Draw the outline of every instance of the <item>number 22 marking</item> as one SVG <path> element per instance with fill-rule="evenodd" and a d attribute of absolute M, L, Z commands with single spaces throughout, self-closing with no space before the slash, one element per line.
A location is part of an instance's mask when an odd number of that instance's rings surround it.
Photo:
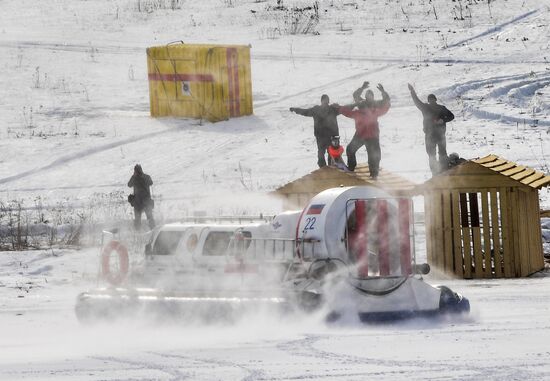
<path fill-rule="evenodd" d="M 316 221 L 316 218 L 314 217 L 308 217 L 306 220 L 306 224 L 304 228 L 304 232 L 306 230 L 314 230 L 314 225 Z"/>

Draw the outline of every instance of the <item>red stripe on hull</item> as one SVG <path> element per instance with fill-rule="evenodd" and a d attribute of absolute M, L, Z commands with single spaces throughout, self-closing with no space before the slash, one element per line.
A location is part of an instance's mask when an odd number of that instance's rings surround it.
<path fill-rule="evenodd" d="M 388 205 L 386 200 L 379 200 L 377 204 L 378 213 L 378 231 L 379 253 L 379 262 L 380 276 L 388 276 L 390 272 L 389 257 L 389 247 L 388 224 Z"/>
<path fill-rule="evenodd" d="M 357 200 L 355 203 L 356 227 L 355 236 L 353 240 L 355 243 L 357 251 L 358 275 L 360 278 L 364 278 L 368 277 L 368 259 L 367 224 L 367 214 L 366 201 L 362 200 Z"/>
<path fill-rule="evenodd" d="M 412 274 L 411 257 L 410 223 L 410 216 L 411 200 L 407 199 L 400 199 L 398 211 L 399 219 L 400 250 L 401 272 L 402 275 L 408 275 Z"/>

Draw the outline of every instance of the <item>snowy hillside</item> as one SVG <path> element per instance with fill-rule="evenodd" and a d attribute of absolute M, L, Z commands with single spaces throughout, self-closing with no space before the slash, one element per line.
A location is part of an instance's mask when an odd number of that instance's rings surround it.
<path fill-rule="evenodd" d="M 382 83 L 393 100 L 391 110 L 380 119 L 382 167 L 421 184 L 430 176 L 422 129 L 422 116 L 410 98 L 406 83 L 412 83 L 423 100 L 431 92 L 458 117 L 447 128 L 448 150 L 469 159 L 492 153 L 549 174 L 550 170 L 550 2 L 535 0 L 283 0 L 279 9 L 276 0 L 2 0 L 0 6 L 0 227 L 5 225 L 11 211 L 18 210 L 30 220 L 63 225 L 79 221 L 108 222 L 131 218 L 126 185 L 137 162 L 153 177 L 157 218 L 176 218 L 202 211 L 213 214 L 276 213 L 282 205 L 265 193 L 318 168 L 312 120 L 289 112 L 289 108 L 317 105 L 323 92 L 342 105 L 352 101 L 352 92 L 364 82 Z M 367 326 L 352 323 L 329 327 L 317 316 L 289 322 L 264 315 L 235 326 L 161 326 L 136 320 L 108 326 L 80 326 L 73 311 L 77 293 L 100 284 L 98 248 L 58 249 L 0 253 L 0 379 L 5 380 L 227 380 L 550 380 L 549 278 L 469 281 L 443 279 L 435 272 L 427 280 L 446 284 L 469 297 L 473 309 L 469 318 L 446 321 L 415 320 L 398 324 Z M 180 40 L 188 43 L 251 44 L 254 115 L 213 124 L 191 120 L 150 118 L 145 48 Z M 354 131 L 353 119 L 338 117 L 343 146 L 351 141 Z M 550 209 L 550 191 L 541 190 L 541 208 Z M 421 259 L 425 259 L 422 235 L 416 242 Z M 367 162 L 366 151 L 358 151 L 358 162 Z"/>
<path fill-rule="evenodd" d="M 43 204 L 85 204 L 93 193 L 127 192 L 126 184 L 136 161 L 153 177 L 159 209 L 167 217 L 176 217 L 200 210 L 228 214 L 278 211 L 280 204 L 265 199 L 260 195 L 317 168 L 311 120 L 288 112 L 290 106 L 308 107 L 318 103 L 322 92 L 341 104 L 351 102 L 351 93 L 365 80 L 383 83 L 392 98 L 392 109 L 381 121 L 382 167 L 420 182 L 430 177 L 421 126 L 421 115 L 412 103 L 405 84 L 413 82 L 422 98 L 433 91 L 458 117 L 449 127 L 447 149 L 469 159 L 491 153 L 548 172 L 550 72 L 548 6 L 537 1 L 465 1 L 375 2 L 319 1 L 319 22 L 310 34 L 288 34 L 295 25 L 302 26 L 312 12 L 306 10 L 294 25 L 284 11 L 274 10 L 275 1 L 115 1 L 55 1 L 37 7 L 33 1 L 3 1 L 0 34 L 2 77 L 0 196 L 5 201 L 17 199 L 32 207 L 37 196 Z M 252 44 L 254 116 L 213 124 L 200 124 L 193 120 L 153 119 L 149 117 L 145 48 L 178 40 L 189 42 Z M 347 144 L 354 133 L 353 121 L 340 116 L 342 143 Z M 547 190 L 542 192 L 543 206 L 550 207 Z M 304 7 L 311 4 L 303 1 L 286 4 Z M 363 149 L 357 154 L 360 162 L 367 160 Z M 250 192 L 259 194 L 257 202 L 251 203 Z M 246 203 L 236 201 L 246 193 Z M 166 9 L 155 9 L 154 5 L 166 5 Z"/>

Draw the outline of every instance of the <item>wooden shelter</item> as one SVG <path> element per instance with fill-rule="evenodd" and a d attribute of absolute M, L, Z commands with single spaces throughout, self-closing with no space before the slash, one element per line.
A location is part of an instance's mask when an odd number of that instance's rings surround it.
<path fill-rule="evenodd" d="M 252 91 L 250 45 L 241 45 L 183 44 L 171 44 L 147 48 L 147 60 L 151 116 L 156 117 L 172 116 L 205 119 L 214 122 L 245 115 L 251 115 L 253 111 L 253 95 Z"/>
<path fill-rule="evenodd" d="M 286 210 L 304 208 L 312 197 L 326 189 L 344 186 L 372 186 L 380 188 L 395 196 L 411 196 L 416 184 L 413 183 L 408 180 L 385 170 L 381 169 L 377 180 L 371 179 L 368 165 L 364 164 L 356 167 L 354 172 L 347 172 L 330 166 L 322 167 L 275 190 L 275 194 L 283 197 L 284 202 L 283 207 Z"/>
<path fill-rule="evenodd" d="M 432 178 L 419 187 L 425 197 L 425 218 L 427 251 L 428 261 L 434 266 L 463 278 L 505 278 L 526 276 L 544 268 L 540 222 L 540 211 L 538 193 L 539 189 L 550 184 L 550 177 L 541 172 L 509 161 L 494 155 L 489 155 L 479 159 L 467 161 Z"/>

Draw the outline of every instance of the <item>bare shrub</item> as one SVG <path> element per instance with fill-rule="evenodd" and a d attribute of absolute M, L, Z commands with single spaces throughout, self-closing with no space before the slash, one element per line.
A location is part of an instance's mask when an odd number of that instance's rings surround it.
<path fill-rule="evenodd" d="M 65 246 L 78 247 L 97 244 L 100 239 L 100 233 L 106 226 L 121 225 L 130 225 L 126 196 L 122 190 L 108 193 L 96 193 L 89 197 L 86 203 L 76 205 L 73 200 L 66 199 L 59 201 L 52 205 L 47 205 L 46 201 L 40 197 L 35 198 L 30 205 L 25 205 L 24 200 L 14 200 L 7 202 L 0 202 L 0 250 L 23 250 L 31 248 L 50 248 L 54 246 Z"/>
<path fill-rule="evenodd" d="M 23 250 L 29 247 L 29 220 L 20 200 L 12 200 L 6 203 L 0 202 L 0 221 L 2 222 L 0 226 L 0 248 L 7 250 Z"/>
<path fill-rule="evenodd" d="M 181 8 L 183 4 L 183 0 L 136 0 L 136 8 L 138 12 L 152 13 L 158 10 L 163 9 L 167 9 L 176 10 Z"/>
<path fill-rule="evenodd" d="M 300 7 L 297 6 L 291 7 L 284 6 L 281 0 L 276 6 L 267 6 L 263 18 L 269 20 L 276 22 L 277 27 L 271 28 L 272 31 L 276 31 L 283 35 L 314 34 L 318 34 L 317 27 L 320 20 L 318 1 L 314 1 L 311 5 Z"/>
<path fill-rule="evenodd" d="M 277 39 L 281 34 L 281 32 L 278 27 L 266 27 L 260 29 L 259 34 L 261 39 L 271 39 L 269 40 Z"/>

